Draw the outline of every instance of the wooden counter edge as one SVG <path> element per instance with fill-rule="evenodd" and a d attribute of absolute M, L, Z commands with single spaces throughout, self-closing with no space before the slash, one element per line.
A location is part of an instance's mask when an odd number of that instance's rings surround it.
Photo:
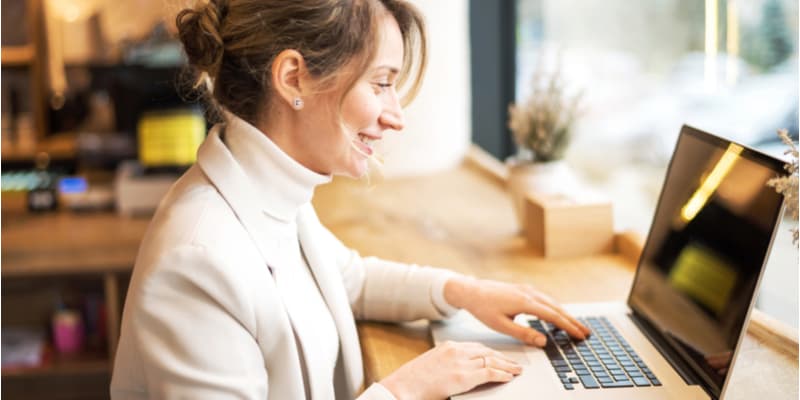
<path fill-rule="evenodd" d="M 797 330 L 793 329 L 786 324 L 763 312 L 757 309 L 753 309 L 750 318 L 750 323 L 748 327 L 748 333 L 759 340 L 776 349 L 777 351 L 790 357 L 796 361 L 798 358 L 798 334 Z"/>
<path fill-rule="evenodd" d="M 478 172 L 487 177 L 494 183 L 502 187 L 506 186 L 508 175 L 508 170 L 506 166 L 492 155 L 473 143 L 465 156 L 465 162 L 470 165 L 476 168 Z"/>

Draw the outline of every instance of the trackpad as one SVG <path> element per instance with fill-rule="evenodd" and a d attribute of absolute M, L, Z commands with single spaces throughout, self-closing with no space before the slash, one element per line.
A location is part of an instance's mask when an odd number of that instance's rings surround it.
<path fill-rule="evenodd" d="M 486 326 L 466 311 L 461 311 L 453 317 L 447 320 L 431 323 L 431 330 L 435 344 L 438 345 L 446 341 L 467 342 L 478 342 L 503 353 L 516 362 L 522 365 L 529 365 L 529 360 L 525 353 L 525 347 L 524 343 L 510 336 L 496 332 Z"/>

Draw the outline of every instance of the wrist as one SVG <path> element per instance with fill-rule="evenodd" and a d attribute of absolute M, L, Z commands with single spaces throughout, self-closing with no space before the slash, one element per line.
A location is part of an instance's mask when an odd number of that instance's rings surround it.
<path fill-rule="evenodd" d="M 394 374 L 392 374 L 380 381 L 379 384 L 381 385 L 387 390 L 398 400 L 410 399 L 412 398 L 410 395 L 400 382 L 397 382 L 394 378 Z"/>
<path fill-rule="evenodd" d="M 455 276 L 455 277 L 448 279 L 444 287 L 444 298 L 447 303 L 456 308 L 468 309 L 468 301 L 474 294 L 474 288 L 476 280 L 475 278 L 466 276 Z"/>

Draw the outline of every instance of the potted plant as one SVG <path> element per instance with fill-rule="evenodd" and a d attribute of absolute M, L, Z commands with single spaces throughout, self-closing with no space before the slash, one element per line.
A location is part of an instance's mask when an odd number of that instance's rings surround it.
<path fill-rule="evenodd" d="M 517 154 L 507 160 L 509 171 L 509 188 L 518 218 L 520 229 L 524 230 L 525 223 L 524 206 L 525 197 L 530 193 L 568 195 L 576 190 L 576 180 L 571 170 L 563 159 L 573 133 L 575 122 L 579 114 L 579 107 L 582 93 L 568 94 L 559 72 L 557 70 L 549 75 L 538 70 L 533 76 L 530 96 L 521 104 L 510 103 L 508 125 L 517 146 Z"/>

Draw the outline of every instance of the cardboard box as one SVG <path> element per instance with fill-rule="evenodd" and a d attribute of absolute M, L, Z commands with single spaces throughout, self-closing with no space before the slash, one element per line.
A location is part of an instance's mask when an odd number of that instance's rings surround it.
<path fill-rule="evenodd" d="M 529 194 L 526 198 L 526 232 L 528 243 L 546 258 L 577 257 L 609 252 L 613 250 L 613 210 L 610 202 L 595 195 L 585 194 L 568 196 L 561 194 L 545 195 Z"/>

